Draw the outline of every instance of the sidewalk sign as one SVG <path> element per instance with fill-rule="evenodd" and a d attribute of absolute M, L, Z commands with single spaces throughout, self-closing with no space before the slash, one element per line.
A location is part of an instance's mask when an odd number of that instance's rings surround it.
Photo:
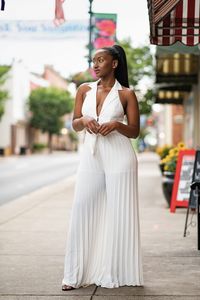
<path fill-rule="evenodd" d="M 187 150 L 183 150 L 179 152 L 175 175 L 175 179 L 174 181 L 172 195 L 171 199 L 170 212 L 175 212 L 177 206 L 178 207 L 188 207 L 189 200 L 190 196 L 190 185 L 192 181 L 193 169 L 194 168 L 195 154 L 196 151 L 194 149 L 191 149 Z"/>
<path fill-rule="evenodd" d="M 187 230 L 188 226 L 188 221 L 189 213 L 190 209 L 195 210 L 197 209 L 197 217 L 198 231 L 200 234 L 200 218 L 199 214 L 200 214 L 199 210 L 199 206 L 198 201 L 199 193 L 198 189 L 195 188 L 195 189 L 191 187 L 190 192 L 189 203 L 186 214 L 186 218 L 185 223 L 184 232 L 183 236 L 186 237 Z M 192 182 L 199 182 L 200 180 L 200 150 L 197 150 L 196 152 L 194 166 L 193 171 Z M 198 243 L 200 246 L 200 238 L 198 233 Z"/>
<path fill-rule="evenodd" d="M 200 150 L 197 150 L 196 152 L 194 166 L 193 173 L 192 182 L 196 181 L 200 181 Z M 191 188 L 190 192 L 189 205 L 190 208 L 195 208 L 196 210 L 197 204 L 197 199 L 198 195 L 196 189 L 192 190 Z"/>

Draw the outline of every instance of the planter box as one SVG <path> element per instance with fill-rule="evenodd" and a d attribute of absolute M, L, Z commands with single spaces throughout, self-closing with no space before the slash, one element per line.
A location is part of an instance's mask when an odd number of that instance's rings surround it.
<path fill-rule="evenodd" d="M 164 171 L 163 173 L 162 180 L 162 187 L 163 193 L 167 202 L 168 206 L 169 208 L 170 206 L 170 205 L 172 193 L 174 181 L 175 173 L 171 172 Z"/>

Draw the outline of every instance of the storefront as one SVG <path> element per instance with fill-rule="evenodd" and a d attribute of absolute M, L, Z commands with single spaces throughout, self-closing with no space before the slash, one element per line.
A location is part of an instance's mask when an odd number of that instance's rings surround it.
<path fill-rule="evenodd" d="M 180 49 L 174 49 L 175 53 L 165 53 L 162 48 L 163 47 L 158 46 L 156 56 L 156 103 L 165 104 L 165 111 L 168 111 L 167 118 L 171 118 L 171 132 L 169 134 L 169 127 L 165 134 L 168 141 L 170 142 L 169 135 L 171 135 L 171 143 L 174 144 L 183 139 L 188 146 L 197 145 L 198 143 L 198 136 L 195 137 L 196 131 L 198 127 L 198 116 L 195 117 L 195 111 L 198 110 L 199 103 L 198 96 L 198 89 L 199 55 L 188 53 L 181 53 Z M 169 123 L 170 121 L 168 120 L 165 122 Z"/>
<path fill-rule="evenodd" d="M 197 147 L 200 143 L 200 137 L 199 133 L 200 123 L 200 49 L 199 45 L 200 41 L 200 1 L 196 0 L 171 0 L 167 1 L 161 0 L 148 0 L 150 28 L 150 42 L 157 45 L 156 58 L 156 103 L 164 104 L 164 111 L 166 116 L 166 140 L 175 143 L 178 139 L 182 139 L 190 147 Z"/>

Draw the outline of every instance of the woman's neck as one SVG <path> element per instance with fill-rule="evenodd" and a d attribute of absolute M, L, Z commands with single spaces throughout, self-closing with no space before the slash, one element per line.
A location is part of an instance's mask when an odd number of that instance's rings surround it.
<path fill-rule="evenodd" d="M 115 83 L 116 80 L 115 77 L 110 77 L 108 78 L 100 78 L 100 80 L 99 81 L 102 86 L 106 88 L 107 87 L 112 87 Z"/>

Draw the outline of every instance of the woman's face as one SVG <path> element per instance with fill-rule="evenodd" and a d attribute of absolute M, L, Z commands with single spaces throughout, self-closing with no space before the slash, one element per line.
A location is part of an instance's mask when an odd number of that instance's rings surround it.
<path fill-rule="evenodd" d="M 97 77 L 104 77 L 114 72 L 114 67 L 113 69 L 114 64 L 114 61 L 112 57 L 108 52 L 103 49 L 98 49 L 100 50 L 97 50 L 94 56 L 92 61 L 93 63 L 93 68 L 95 73 Z"/>

